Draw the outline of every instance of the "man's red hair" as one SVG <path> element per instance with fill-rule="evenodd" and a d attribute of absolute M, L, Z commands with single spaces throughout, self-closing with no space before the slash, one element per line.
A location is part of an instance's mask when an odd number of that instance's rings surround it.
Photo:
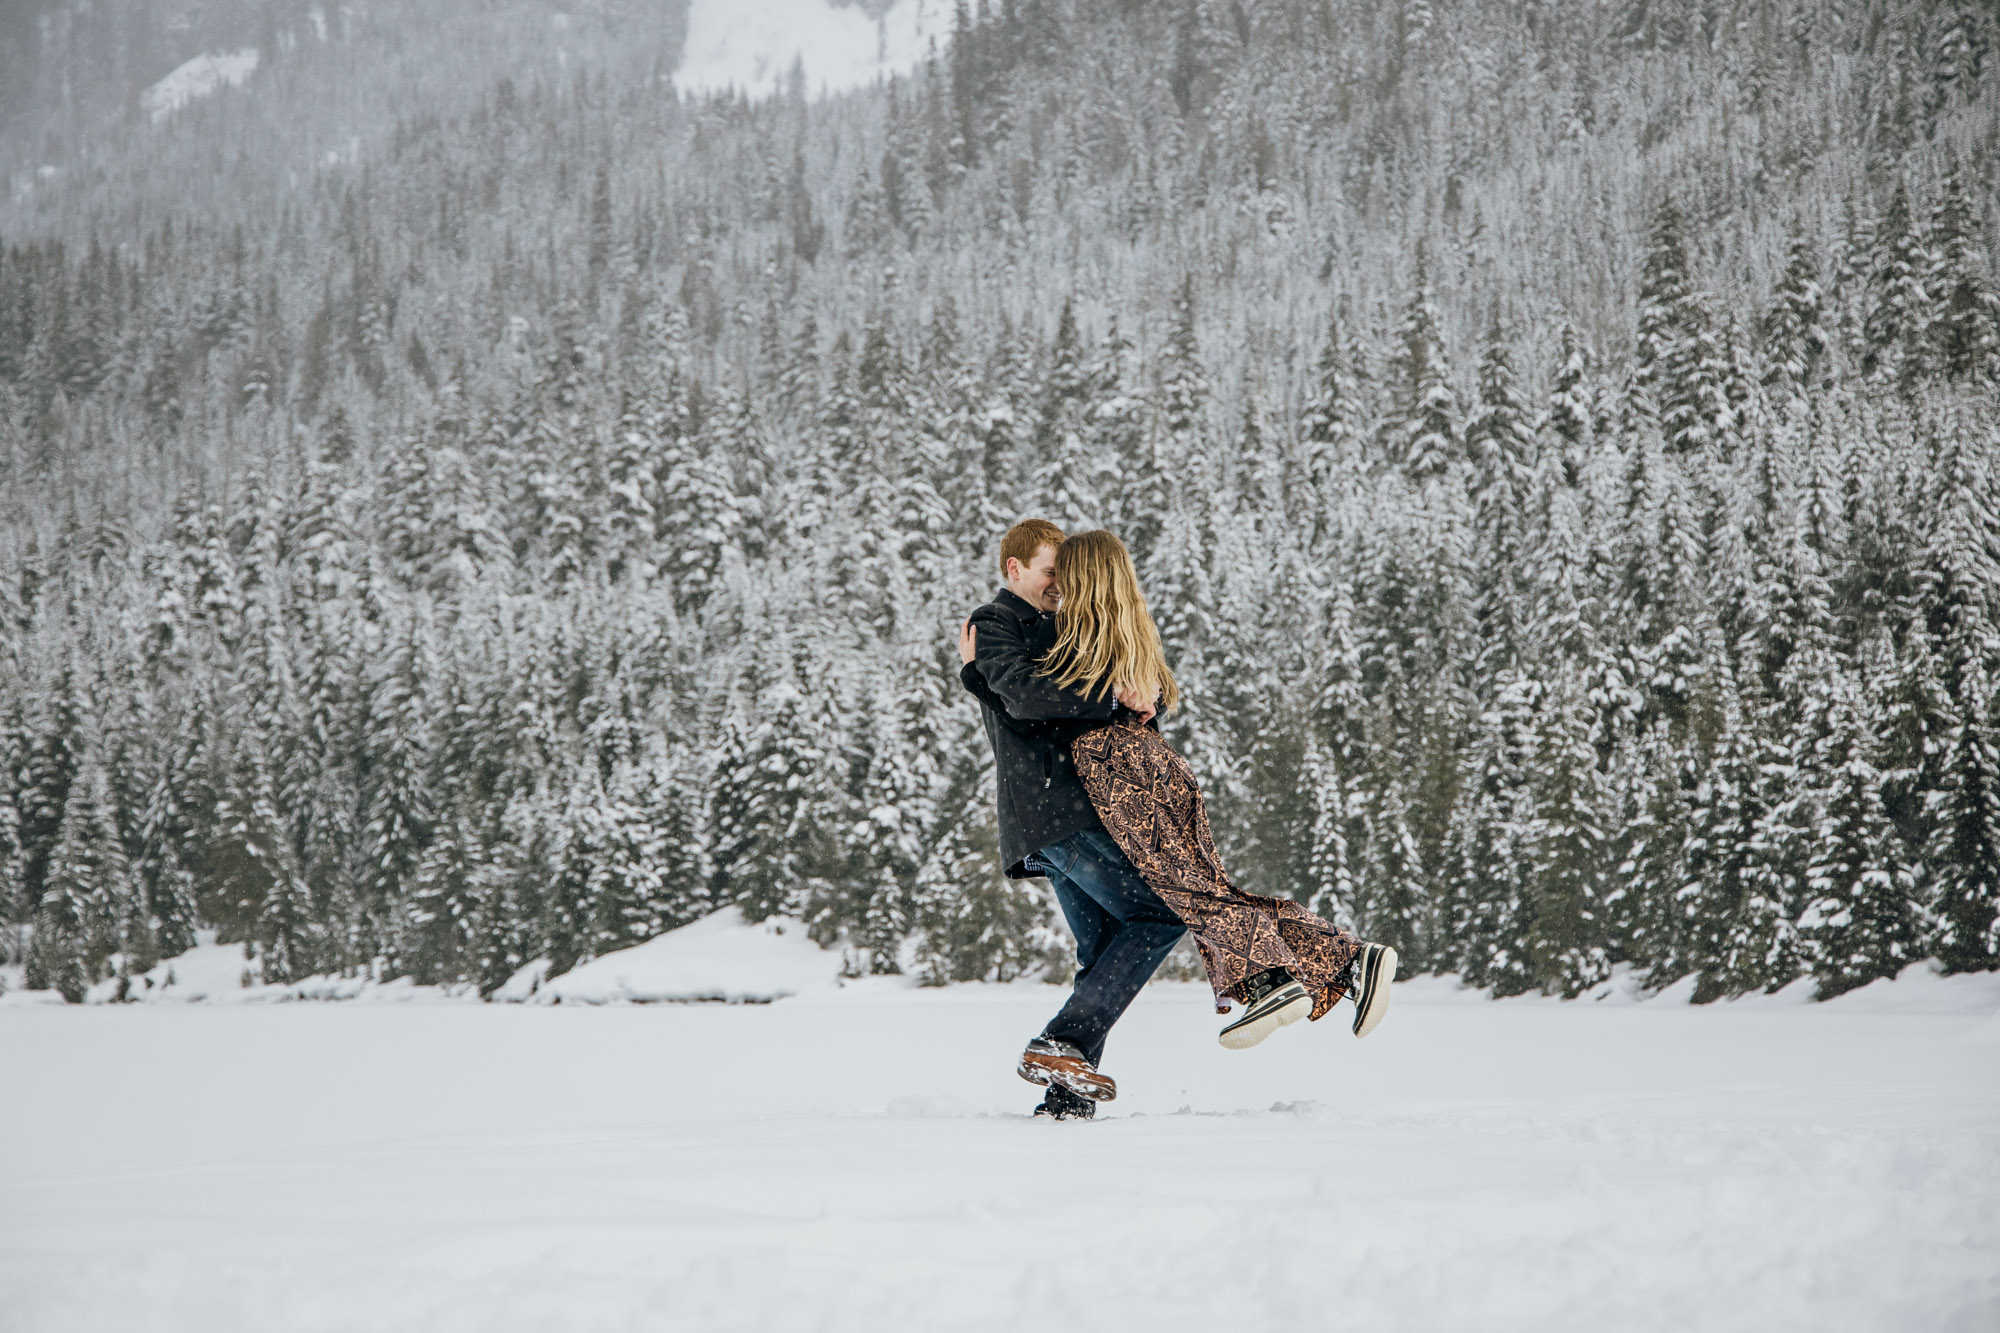
<path fill-rule="evenodd" d="M 1060 548 L 1066 537 L 1063 531 L 1048 519 L 1030 518 L 1015 524 L 1003 537 L 1000 548 L 1000 565 L 1003 581 L 1007 576 L 1007 563 L 1010 558 L 1019 560 L 1025 569 L 1043 544 Z"/>

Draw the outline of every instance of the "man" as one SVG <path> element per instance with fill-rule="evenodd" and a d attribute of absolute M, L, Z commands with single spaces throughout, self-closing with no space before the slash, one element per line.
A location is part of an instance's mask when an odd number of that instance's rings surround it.
<path fill-rule="evenodd" d="M 1009 529 L 1000 547 L 1004 587 L 991 602 L 975 610 L 961 629 L 962 682 L 982 700 L 985 726 L 995 752 L 1001 857 L 1009 878 L 1048 877 L 1077 943 L 1077 972 L 1069 1000 L 1025 1050 L 1017 1072 L 1049 1090 L 1035 1114 L 1062 1119 L 1092 1117 L 1096 1103 L 1115 1097 L 1115 1083 L 1098 1069 L 1108 1032 L 1185 931 L 1179 917 L 1145 883 L 1105 830 L 1071 766 L 1067 742 L 1077 731 L 1109 721 L 1128 708 L 1154 727 L 1153 701 L 1127 696 L 1096 700 L 1057 685 L 1040 671 L 1040 660 L 1054 643 L 1054 555 L 1065 534 L 1047 520 L 1028 519 Z"/>

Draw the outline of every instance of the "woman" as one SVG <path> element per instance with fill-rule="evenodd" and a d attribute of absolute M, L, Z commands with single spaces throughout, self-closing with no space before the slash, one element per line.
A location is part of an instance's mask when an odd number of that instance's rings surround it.
<path fill-rule="evenodd" d="M 1244 1048 L 1301 1017 L 1320 1018 L 1345 994 L 1356 997 L 1355 1035 L 1366 1036 L 1382 1020 L 1397 961 L 1393 947 L 1365 943 L 1288 899 L 1258 897 L 1234 887 L 1220 863 L 1194 773 L 1149 723 L 1154 715 L 1120 709 L 1115 721 L 1079 730 L 1069 724 L 1069 750 L 1077 773 L 1108 833 L 1154 891 L 1179 915 L 1195 938 L 1222 1014 L 1239 1002 L 1246 1012 L 1220 1032 L 1222 1046 Z M 1113 694 L 1156 701 L 1155 708 L 1171 713 L 1180 697 L 1126 548 L 1114 534 L 1099 529 L 1069 537 L 1056 550 L 1055 581 L 1061 600 L 1043 670 L 1058 684 L 1097 699 Z M 988 691 L 980 696 L 1011 728 L 1042 731 L 1059 724 L 1016 722 Z"/>

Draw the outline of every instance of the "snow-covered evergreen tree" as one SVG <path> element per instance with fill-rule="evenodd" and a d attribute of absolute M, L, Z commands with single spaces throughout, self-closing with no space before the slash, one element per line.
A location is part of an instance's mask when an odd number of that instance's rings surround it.
<path fill-rule="evenodd" d="M 1576 680 L 1557 681 L 1536 711 L 1529 757 L 1528 816 L 1519 838 L 1533 912 L 1522 944 L 1534 976 L 1543 989 L 1572 996 L 1607 976 L 1611 959 L 1604 943 L 1608 868 L 1608 827 L 1597 752 L 1591 743 L 1585 696 Z"/>
<path fill-rule="evenodd" d="M 1980 249 L 1981 218 L 1967 192 L 1962 171 L 1954 166 L 1941 182 L 1927 230 L 1928 261 L 1921 280 L 1934 312 L 1930 329 L 1931 355 L 1938 370 L 1947 377 L 1991 384 L 2000 378 L 2000 291 L 1996 291 L 1990 262 Z"/>
<path fill-rule="evenodd" d="M 1396 334 L 1397 354 L 1393 385 L 1394 405 L 1384 426 L 1387 455 L 1416 484 L 1436 481 L 1462 459 L 1458 403 L 1440 327 L 1441 320 L 1424 260 L 1420 257 L 1410 299 Z"/>
<path fill-rule="evenodd" d="M 844 780 L 839 757 L 828 750 L 819 722 L 821 712 L 806 695 L 801 659 L 792 647 L 779 643 L 743 676 L 724 719 L 713 768 L 716 892 L 741 906 L 750 919 L 803 912 L 836 859 Z"/>
<path fill-rule="evenodd" d="M 106 976 L 111 958 L 127 945 L 120 928 L 135 918 L 136 891 L 116 825 L 109 783 L 93 722 L 81 722 L 79 758 L 55 840 L 48 857 L 41 899 L 35 910 L 33 939 L 27 957 L 27 986 L 57 990 L 70 1003 L 80 1003 L 88 986 Z"/>
<path fill-rule="evenodd" d="M 1852 680 L 1836 675 L 1824 687 L 1825 698 L 1815 702 L 1821 736 L 1812 756 L 1814 826 L 1805 878 L 1805 905 L 1797 924 L 1823 998 L 1884 977 L 1893 977 L 1916 956 L 1917 935 L 1910 873 L 1883 807 L 1881 772 L 1874 766 L 1861 693 Z"/>
<path fill-rule="evenodd" d="M 1693 797 L 1687 844 L 1689 883 L 1674 896 L 1682 945 L 1681 965 L 1700 972 L 1694 996 L 1698 1002 L 1763 989 L 1789 979 L 1790 959 L 1795 953 L 1792 901 L 1784 866 L 1767 839 L 1775 774 L 1784 772 L 1785 754 L 1758 730 L 1755 716 L 1747 716 L 1735 691 L 1734 673 L 1718 676 L 1720 727 L 1711 760 Z"/>
<path fill-rule="evenodd" d="M 1515 664 L 1524 649 L 1529 508 L 1538 483 L 1537 443 L 1532 415 L 1519 389 L 1496 316 L 1479 368 L 1477 406 L 1465 438 L 1474 469 L 1474 496 L 1477 537 L 1475 595 L 1489 671 Z"/>
<path fill-rule="evenodd" d="M 437 818 L 434 797 L 426 780 L 433 744 L 429 691 L 432 660 L 422 624 L 413 616 L 401 629 L 383 670 L 372 684 L 367 701 L 358 835 L 364 908 L 386 950 L 397 947 L 391 923 L 400 918 Z M 405 961 L 391 953 L 392 965 L 400 969 Z"/>
<path fill-rule="evenodd" d="M 1762 322 L 1767 382 L 1786 392 L 1800 392 L 1812 386 L 1821 371 L 1829 340 L 1823 325 L 1823 295 L 1811 243 L 1804 236 L 1795 236 L 1789 249 L 1784 271 Z"/>
<path fill-rule="evenodd" d="M 1899 182 L 1875 231 L 1873 252 L 1869 262 L 1868 289 L 1861 368 L 1908 385 L 1927 369 L 1928 357 L 1923 338 L 1931 322 L 1931 296 L 1925 284 L 1924 239 L 1918 220 L 1914 216 L 1906 187 Z"/>

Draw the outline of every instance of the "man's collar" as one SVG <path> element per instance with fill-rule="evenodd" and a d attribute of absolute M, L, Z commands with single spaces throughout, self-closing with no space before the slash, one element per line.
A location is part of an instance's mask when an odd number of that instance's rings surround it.
<path fill-rule="evenodd" d="M 1033 617 L 1038 617 L 1046 613 L 1009 589 L 1003 586 L 997 595 L 995 601 L 1021 614 Z"/>

